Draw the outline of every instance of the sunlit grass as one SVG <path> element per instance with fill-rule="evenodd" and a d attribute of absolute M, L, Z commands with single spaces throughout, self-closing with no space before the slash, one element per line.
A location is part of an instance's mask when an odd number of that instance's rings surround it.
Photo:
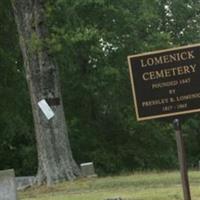
<path fill-rule="evenodd" d="M 49 188 L 43 187 L 35 187 L 28 190 L 19 194 L 21 200 L 104 200 L 108 198 L 116 197 L 120 197 L 126 200 L 183 200 L 182 189 L 179 172 L 165 172 L 161 173 L 139 173 L 123 176 L 109 177 L 103 178 L 83 179 L 71 182 L 67 182 L 58 184 L 53 187 Z M 189 173 L 191 191 L 193 200 L 200 200 L 200 172 L 193 171 Z"/>

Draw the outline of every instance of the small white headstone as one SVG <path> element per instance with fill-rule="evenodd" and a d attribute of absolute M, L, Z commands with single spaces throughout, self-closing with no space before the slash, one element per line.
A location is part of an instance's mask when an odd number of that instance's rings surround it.
<path fill-rule="evenodd" d="M 87 177 L 96 177 L 97 175 L 95 173 L 93 162 L 86 162 L 88 163 L 83 163 L 80 165 L 81 169 L 82 176 Z"/>
<path fill-rule="evenodd" d="M 33 185 L 35 181 L 35 177 L 33 176 L 25 176 L 23 177 L 16 177 L 16 186 L 17 190 L 23 190 L 27 188 L 32 186 Z"/>
<path fill-rule="evenodd" d="M 200 159 L 198 162 L 198 167 L 200 171 Z"/>
<path fill-rule="evenodd" d="M 54 114 L 55 115 L 53 111 L 46 101 L 45 99 L 44 99 L 40 101 L 39 100 L 38 105 L 48 120 L 50 120 L 53 116 L 54 118 Z"/>
<path fill-rule="evenodd" d="M 0 171 L 0 200 L 17 200 L 17 193 L 16 188 L 15 175 L 14 170 L 10 169 L 12 170 L 6 170 Z"/>

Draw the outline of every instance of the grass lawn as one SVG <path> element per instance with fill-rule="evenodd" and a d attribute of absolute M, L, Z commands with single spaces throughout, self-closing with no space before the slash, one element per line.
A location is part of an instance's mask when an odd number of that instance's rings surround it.
<path fill-rule="evenodd" d="M 107 198 L 121 197 L 124 200 L 183 200 L 182 189 L 179 172 L 163 172 L 161 173 L 139 173 L 122 176 L 100 178 L 84 179 L 58 184 L 53 187 L 49 188 L 43 187 L 35 187 L 19 193 L 20 200 L 104 200 Z M 200 200 L 200 171 L 198 172 L 193 171 L 189 173 L 190 184 L 192 197 L 192 200 Z"/>

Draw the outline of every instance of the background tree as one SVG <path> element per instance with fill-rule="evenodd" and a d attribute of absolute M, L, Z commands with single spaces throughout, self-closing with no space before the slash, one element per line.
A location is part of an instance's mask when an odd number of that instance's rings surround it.
<path fill-rule="evenodd" d="M 11 0 L 12 3 L 20 40 L 20 44 L 24 61 L 25 71 L 30 94 L 36 135 L 38 159 L 38 166 L 37 181 L 39 184 L 46 183 L 49 185 L 56 182 L 67 179 L 70 180 L 79 175 L 79 170 L 72 156 L 71 150 L 68 138 L 61 94 L 59 82 L 58 68 L 53 60 L 48 48 L 48 46 L 45 40 L 48 34 L 45 24 L 45 1 L 39 0 L 30 1 L 18 0 Z M 40 110 L 37 104 L 41 99 L 52 99 L 50 100 L 58 99 L 59 103 L 52 106 L 55 115 L 51 120 L 47 120 L 46 118 Z"/>
<path fill-rule="evenodd" d="M 119 173 L 123 171 L 159 169 L 169 169 L 177 167 L 176 145 L 170 119 L 150 121 L 139 123 L 135 120 L 126 55 L 199 42 L 200 3 L 196 0 L 117 0 L 113 1 L 107 0 L 46 0 L 45 23 L 49 29 L 48 37 L 42 42 L 36 34 L 32 35 L 29 45 L 32 53 L 38 48 L 47 47 L 56 60 L 60 70 L 61 86 L 65 111 L 68 124 L 71 144 L 74 156 L 78 163 L 90 161 L 94 161 L 97 172 L 101 174 Z M 22 64 L 22 60 L 18 46 L 16 31 L 9 1 L 4 0 L 0 1 L 0 26 L 0 65 L 1 73 L 0 85 L 1 89 L 0 110 L 0 133 L 0 156 L 2 161 L 0 165 L 0 169 L 14 167 L 18 175 L 30 175 L 36 172 L 37 157 L 36 152 L 30 102 L 25 81 L 25 74 Z M 189 166 L 196 166 L 200 157 L 199 138 L 200 134 L 199 129 L 200 124 L 199 114 L 187 116 L 183 121 L 184 136 L 186 140 L 188 154 Z"/>
<path fill-rule="evenodd" d="M 117 1 L 113 2 L 101 0 L 102 1 L 63 1 L 53 2 L 49 6 L 49 11 L 51 36 L 52 47 L 56 51 L 56 55 L 61 67 L 63 85 L 66 85 L 63 89 L 64 101 L 69 114 L 69 124 L 74 140 L 72 141 L 74 145 L 73 150 L 77 159 L 82 161 L 89 160 L 93 160 L 97 166 L 98 172 L 109 173 L 113 173 L 125 170 L 157 168 L 167 168 L 176 166 L 176 158 L 175 149 L 173 143 L 173 135 L 169 133 L 170 127 L 162 124 L 158 125 L 152 122 L 138 124 L 133 116 L 133 103 L 130 85 L 127 62 L 127 55 L 160 48 L 169 47 L 170 34 L 157 31 L 157 27 L 160 25 L 159 16 L 159 7 L 156 2 L 140 1 Z M 66 56 L 70 59 L 68 63 L 64 58 Z M 158 151 L 155 144 L 161 145 Z M 157 126 L 162 127 L 159 131 Z M 67 80 L 66 77 L 72 77 Z M 62 15 L 58 15 L 61 11 Z"/>
<path fill-rule="evenodd" d="M 49 25 L 51 32 L 51 36 L 50 40 L 58 61 L 61 68 L 62 75 L 64 102 L 69 114 L 69 124 L 72 136 L 74 146 L 73 151 L 77 159 L 82 161 L 89 160 L 94 160 L 99 170 L 104 173 L 117 172 L 123 170 L 158 168 L 160 169 L 173 168 L 177 166 L 176 149 L 173 131 L 170 125 L 171 121 L 151 121 L 138 124 L 135 120 L 133 112 L 133 103 L 130 85 L 127 62 L 127 55 L 148 51 L 183 45 L 198 42 L 199 38 L 198 16 L 199 3 L 195 1 L 150 1 L 146 0 L 140 1 L 117 1 L 111 2 L 106 0 L 90 1 L 61 1 L 49 3 Z M 187 31 L 180 33 L 184 26 Z M 66 61 L 65 56 L 71 59 Z M 65 78 L 70 76 L 70 80 Z"/>
<path fill-rule="evenodd" d="M 30 100 L 28 95 L 27 88 L 25 80 L 25 76 L 24 69 L 22 66 L 22 61 L 19 47 L 17 39 L 17 32 L 13 15 L 10 1 L 2 0 L 0 3 L 0 72 L 1 70 L 0 77 L 0 133 L 0 158 L 2 162 L 0 162 L 0 169 L 11 168 L 15 168 L 17 175 L 21 174 L 28 175 L 36 173 L 37 164 L 36 157 L 35 138 L 33 133 L 32 116 L 30 104 Z"/>

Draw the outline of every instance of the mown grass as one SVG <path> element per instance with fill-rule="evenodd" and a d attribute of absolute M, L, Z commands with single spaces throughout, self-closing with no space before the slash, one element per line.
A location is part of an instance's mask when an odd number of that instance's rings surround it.
<path fill-rule="evenodd" d="M 67 182 L 58 184 L 50 188 L 44 187 L 34 187 L 29 189 L 24 192 L 19 193 L 20 200 L 104 200 L 108 198 L 119 197 L 125 200 L 183 200 L 182 189 L 179 172 L 163 172 L 161 173 L 139 173 L 122 176 L 111 177 L 101 178 L 83 179 L 71 182 Z M 200 200 L 200 172 L 196 171 L 197 172 L 193 171 L 189 173 L 190 184 L 192 197 L 192 200 Z"/>

